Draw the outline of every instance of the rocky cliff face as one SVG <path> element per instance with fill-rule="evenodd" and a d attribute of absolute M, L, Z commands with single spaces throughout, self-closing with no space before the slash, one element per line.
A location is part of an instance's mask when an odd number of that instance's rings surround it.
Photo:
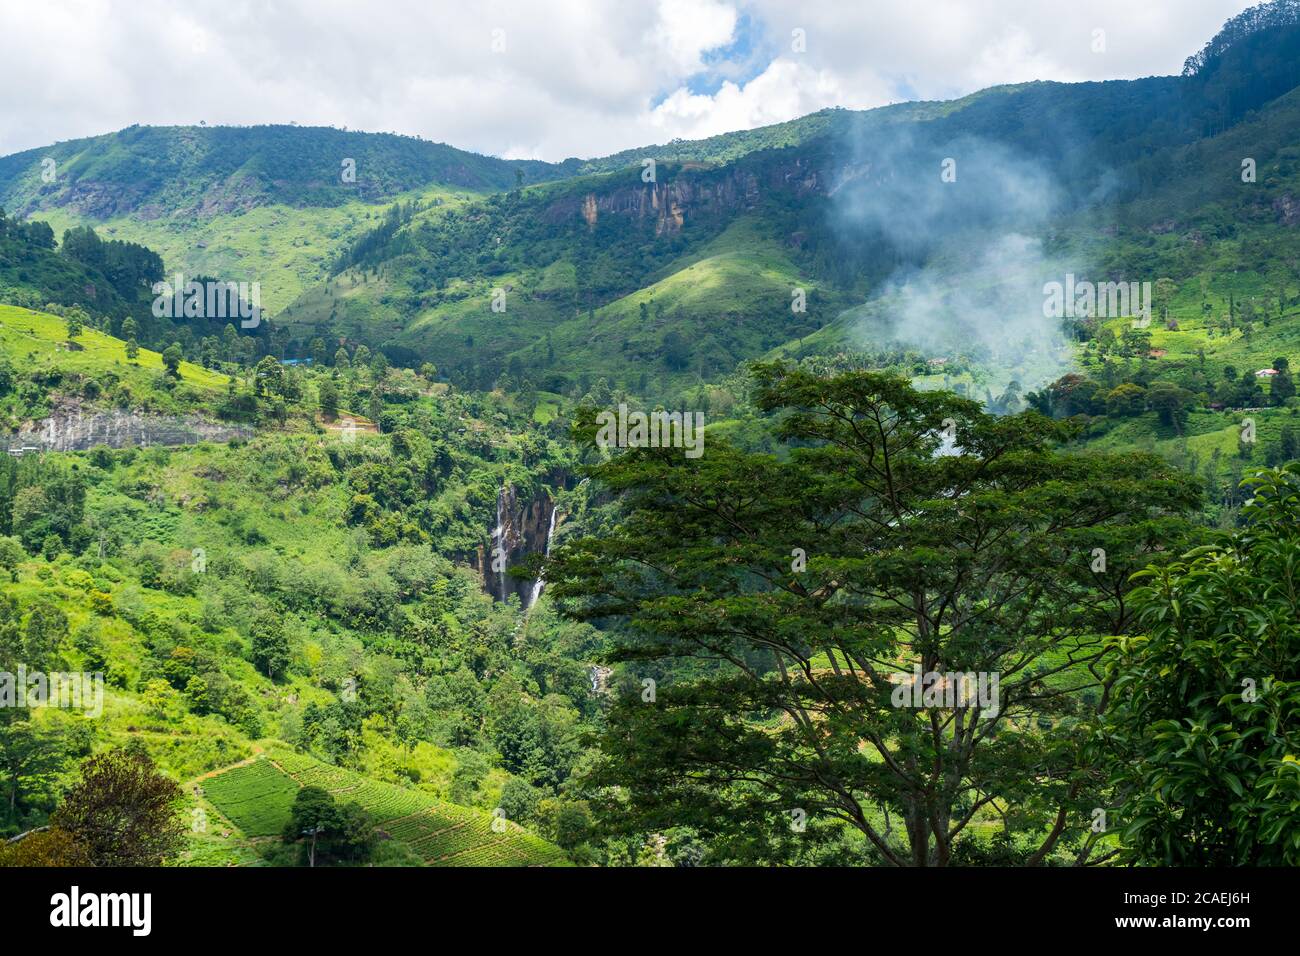
<path fill-rule="evenodd" d="M 14 455 L 44 451 L 79 451 L 102 445 L 114 448 L 186 445 L 204 441 L 224 441 L 252 436 L 252 428 L 213 423 L 198 416 L 162 416 L 117 409 L 106 411 L 87 410 L 77 405 L 57 409 L 49 418 L 26 424 L 15 434 L 0 435 L 0 444 Z"/>
<path fill-rule="evenodd" d="M 677 172 L 666 182 L 641 182 L 639 170 L 628 170 L 628 184 L 582 194 L 572 194 L 554 202 L 543 213 L 543 219 L 554 225 L 580 217 L 591 228 L 604 216 L 654 218 L 656 235 L 671 235 L 679 231 L 689 215 L 732 215 L 755 206 L 766 193 L 778 190 L 790 190 L 799 195 L 824 191 L 825 175 L 817 170 L 810 159 L 792 156 L 776 161 L 737 164 L 720 170 L 687 168 Z"/>
<path fill-rule="evenodd" d="M 533 554 L 546 553 L 549 538 L 554 526 L 554 501 L 544 492 L 530 499 L 521 499 L 515 487 L 508 483 L 498 493 L 496 523 L 491 534 L 491 539 L 470 556 L 470 563 L 479 573 L 486 591 L 499 601 L 506 601 L 512 593 L 517 596 L 522 607 L 527 608 L 537 597 L 537 582 L 529 579 L 517 580 L 507 573 L 508 569 Z M 501 560 L 493 561 L 499 550 Z"/>

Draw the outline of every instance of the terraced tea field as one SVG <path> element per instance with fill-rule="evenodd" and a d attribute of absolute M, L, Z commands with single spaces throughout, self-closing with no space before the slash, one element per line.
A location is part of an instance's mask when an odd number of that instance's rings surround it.
<path fill-rule="evenodd" d="M 328 790 L 339 802 L 356 802 L 374 816 L 379 833 L 409 846 L 427 866 L 514 866 L 567 865 L 563 851 L 508 820 L 497 824 L 501 832 L 494 832 L 492 815 L 482 811 L 440 801 L 426 794 L 378 781 L 292 751 L 272 750 L 263 758 L 230 769 L 203 781 L 204 796 L 249 837 L 278 836 L 287 821 L 294 796 L 301 786 L 316 786 Z"/>
<path fill-rule="evenodd" d="M 245 834 L 251 837 L 280 835 L 290 816 L 290 808 L 300 785 L 265 759 L 259 759 L 254 762 L 236 767 L 208 779 L 203 784 L 204 795 L 213 805 Z"/>

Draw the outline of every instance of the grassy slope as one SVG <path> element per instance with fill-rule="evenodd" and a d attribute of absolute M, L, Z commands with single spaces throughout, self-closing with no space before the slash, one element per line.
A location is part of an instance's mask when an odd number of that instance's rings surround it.
<path fill-rule="evenodd" d="M 225 393 L 227 376 L 184 361 L 179 365 L 179 382 L 166 375 L 160 353 L 140 348 L 135 361 L 127 359 L 124 341 L 86 326 L 74 342 L 80 349 L 68 349 L 65 321 L 61 317 L 0 304 L 0 355 L 7 358 L 17 377 L 42 384 L 34 402 L 30 384 L 0 397 L 0 428 L 16 432 L 23 423 L 47 417 L 59 395 L 73 399 L 85 406 L 116 406 L 165 415 L 199 414 L 208 417 Z M 79 398 L 86 382 L 94 381 L 100 390 L 93 401 Z"/>
<path fill-rule="evenodd" d="M 250 210 L 199 217 L 187 214 L 148 219 L 132 215 L 100 220 L 63 208 L 51 208 L 32 217 L 48 221 L 59 237 L 67 227 L 92 225 L 104 239 L 120 239 L 145 245 L 162 255 L 169 275 L 179 271 L 186 276 L 209 275 L 232 281 L 260 282 L 262 305 L 273 316 L 309 289 L 327 279 L 330 265 L 349 242 L 378 225 L 389 205 L 352 201 L 337 206 L 293 207 L 281 204 L 264 205 Z M 471 191 L 432 187 L 398 195 L 393 202 L 441 200 L 448 207 L 465 201 L 477 194 Z"/>
<path fill-rule="evenodd" d="M 697 252 L 674 263 L 670 271 L 637 292 L 596 309 L 593 324 L 585 314 L 558 325 L 550 335 L 557 354 L 574 357 L 572 365 L 616 381 L 633 382 L 640 368 L 656 376 L 673 374 L 662 365 L 663 336 L 675 330 L 693 346 L 700 347 L 711 373 L 730 371 L 740 360 L 760 353 L 787 333 L 784 328 L 791 317 L 791 290 L 804 287 L 811 308 L 818 294 L 817 284 L 802 276 L 778 243 L 764 234 L 755 218 L 741 218 Z M 518 352 L 526 365 L 540 364 L 546 347 L 534 342 Z M 640 306 L 646 303 L 650 322 L 642 322 Z M 694 366 L 678 374 L 694 375 Z"/>
<path fill-rule="evenodd" d="M 380 341 L 400 336 L 409 323 L 391 302 L 394 297 L 423 293 L 427 291 L 402 268 L 388 262 L 374 270 L 350 268 L 336 275 L 319 274 L 316 282 L 304 285 L 276 317 L 276 321 L 295 335 L 305 338 L 313 333 L 303 331 L 304 326 L 315 326 L 326 339 L 340 334 L 357 340 Z M 431 189 L 406 198 L 418 200 L 422 207 L 402 229 L 408 231 L 433 223 L 451 211 L 462 207 L 476 197 L 468 191 L 451 192 Z M 348 240 L 355 239 L 380 223 L 383 213 L 379 209 L 373 218 L 349 233 Z M 460 282 L 447 291 L 453 297 L 468 294 L 470 286 Z M 404 344 L 420 344 L 420 336 L 411 336 Z M 491 288 L 481 288 L 484 303 Z M 335 253 L 342 251 L 346 243 L 335 246 Z M 433 353 L 429 359 L 437 363 L 440 357 Z"/>
<path fill-rule="evenodd" d="M 544 269 L 527 275 L 509 274 L 474 281 L 454 280 L 438 292 L 439 303 L 408 319 L 393 302 L 426 291 L 417 286 L 413 273 L 403 268 L 405 258 L 386 262 L 373 273 L 352 268 L 305 293 L 277 318 L 296 336 L 336 334 L 374 343 L 387 341 L 416 349 L 422 357 L 438 366 L 505 357 L 526 342 L 536 342 L 567 316 L 548 291 L 538 294 L 546 278 Z M 506 314 L 491 311 L 493 290 L 499 288 L 506 292 Z M 312 333 L 304 333 L 303 326 L 314 326 Z"/>
<path fill-rule="evenodd" d="M 180 381 L 166 379 L 161 354 L 141 347 L 134 362 L 126 357 L 126 342 L 86 326 L 75 342 L 81 349 L 68 349 L 65 319 L 51 314 L 0 304 L 0 355 L 6 355 L 19 376 L 63 380 L 62 391 L 74 391 L 78 381 L 91 378 L 102 384 L 113 383 L 113 391 L 86 405 L 118 404 L 123 407 L 161 414 L 195 413 L 210 418 L 216 405 L 228 388 L 228 375 L 183 360 L 179 365 Z M 313 399 L 290 403 L 289 413 L 301 419 L 320 418 Z M 0 423 L 7 417 L 15 428 L 22 416 L 17 414 L 16 396 L 0 397 Z M 365 431 L 374 429 L 368 418 L 343 408 L 339 414 L 352 419 Z"/>
<path fill-rule="evenodd" d="M 517 354 L 534 377 L 545 375 L 548 334 L 561 370 L 634 385 L 643 369 L 652 380 L 694 380 L 696 366 L 671 371 L 661 359 L 664 336 L 673 329 L 706 358 L 708 373 L 730 372 L 740 360 L 762 353 L 788 336 L 792 288 L 804 287 L 812 310 L 820 293 L 817 284 L 802 276 L 779 244 L 766 236 L 756 218 L 742 218 L 694 253 L 675 262 L 636 292 L 595 309 L 594 319 L 561 304 L 570 301 L 575 289 L 574 267 L 562 260 L 542 269 L 471 282 L 453 281 L 442 292 L 442 302 L 406 322 L 383 300 L 405 286 L 403 271 L 388 264 L 369 276 L 350 270 L 324 288 L 310 291 L 282 316 L 289 322 L 320 321 L 329 309 L 337 309 L 343 329 L 396 335 L 399 342 L 420 349 L 435 364 Z M 506 290 L 506 314 L 491 311 L 493 288 Z M 651 309 L 649 324 L 639 318 L 642 301 Z"/>
<path fill-rule="evenodd" d="M 160 353 L 141 348 L 134 362 L 128 360 L 122 340 L 87 327 L 75 341 L 81 350 L 68 350 L 65 320 L 57 316 L 6 305 L 0 305 L 0 349 L 9 356 L 20 372 L 57 368 L 67 372 L 96 374 L 109 369 L 143 392 L 164 368 Z M 226 376 L 183 361 L 179 369 L 182 381 L 196 389 L 209 393 L 225 386 Z"/>

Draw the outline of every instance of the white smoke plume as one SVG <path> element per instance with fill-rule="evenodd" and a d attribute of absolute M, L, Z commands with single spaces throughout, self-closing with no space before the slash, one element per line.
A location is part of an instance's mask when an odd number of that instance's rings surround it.
<path fill-rule="evenodd" d="M 944 142 L 923 141 L 922 134 L 895 127 L 874 130 L 871 142 L 854 143 L 854 162 L 847 169 L 843 187 L 835 192 L 837 222 L 847 242 L 868 242 L 894 250 L 901 262 L 854 314 L 850 334 L 854 344 L 867 347 L 901 343 L 935 359 L 965 357 L 980 364 L 995 384 L 1017 379 L 1026 391 L 1061 376 L 1072 365 L 1068 337 L 1059 320 L 1043 316 L 1043 285 L 1068 273 L 1086 274 L 1086 263 L 1047 254 L 1044 239 L 1067 208 L 1068 196 L 1042 162 L 997 143 L 967 136 Z"/>

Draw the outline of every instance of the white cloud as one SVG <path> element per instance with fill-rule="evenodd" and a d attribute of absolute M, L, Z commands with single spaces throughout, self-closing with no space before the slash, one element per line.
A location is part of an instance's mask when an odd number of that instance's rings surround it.
<path fill-rule="evenodd" d="M 1063 64 L 1036 44 L 1032 36 L 1020 27 L 1008 27 L 1002 35 L 993 38 L 973 56 L 969 69 L 969 82 L 976 88 L 1048 78 L 1061 81 L 1075 82 L 1085 78 L 1083 74 Z"/>
<path fill-rule="evenodd" d="M 733 37 L 738 16 L 734 7 L 711 0 L 660 0 L 658 7 L 658 22 L 655 29 L 655 39 L 674 68 L 681 74 L 690 74 L 702 70 L 703 64 L 701 57 L 704 53 L 727 45 Z"/>
<path fill-rule="evenodd" d="M 780 122 L 830 106 L 874 105 L 883 91 L 846 90 L 832 71 L 822 70 L 783 57 L 772 61 L 762 73 L 743 85 L 727 81 L 712 95 L 693 94 L 681 87 L 650 112 L 650 123 L 664 135 L 695 139 L 739 129 L 751 128 Z"/>
<path fill-rule="evenodd" d="M 830 105 L 863 108 L 909 98 L 947 98 L 1002 82 L 1120 78 L 1178 72 L 1181 62 L 1252 0 L 1041 0 L 895 0 L 848 4 L 838 0 L 664 0 L 649 4 L 619 0 L 493 0 L 473 4 L 455 0 L 191 0 L 183 7 L 162 0 L 48 0 L 7 4 L 0 70 L 0 154 L 138 124 L 245 124 L 289 122 L 405 132 L 483 152 L 552 159 L 598 155 L 640 145 L 778 122 Z M 806 31 L 806 52 L 791 51 L 791 29 Z M 1106 53 L 1091 51 L 1093 29 L 1106 30 Z M 492 30 L 504 30 L 506 52 L 491 52 Z M 735 62 L 710 62 L 736 42 Z"/>

